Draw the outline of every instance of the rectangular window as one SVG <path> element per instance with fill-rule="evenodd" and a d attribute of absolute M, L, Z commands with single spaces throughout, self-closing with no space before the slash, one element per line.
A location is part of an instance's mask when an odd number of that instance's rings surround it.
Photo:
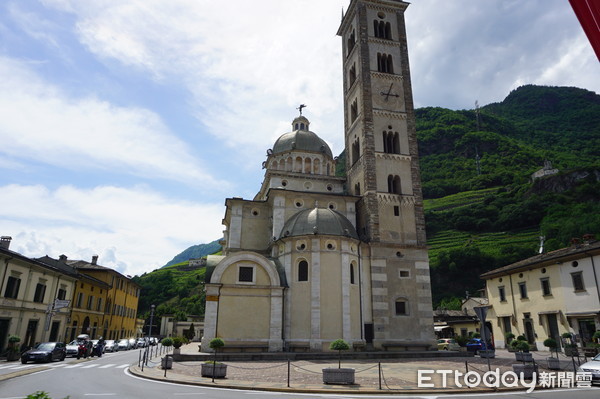
<path fill-rule="evenodd" d="M 87 303 L 87 309 L 90 310 L 93 308 L 93 296 L 89 296 Z"/>
<path fill-rule="evenodd" d="M 408 314 L 407 303 L 405 300 L 397 300 L 395 303 L 395 314 L 398 315 L 406 315 Z"/>
<path fill-rule="evenodd" d="M 542 291 L 543 296 L 551 296 L 551 290 L 549 280 L 549 278 L 542 278 L 541 280 L 540 278 Z"/>
<path fill-rule="evenodd" d="M 102 298 L 98 298 L 97 303 L 96 309 L 97 311 L 101 311 L 102 309 Z"/>
<path fill-rule="evenodd" d="M 43 303 L 46 289 L 46 285 L 39 283 L 38 283 L 35 290 L 34 297 L 33 301 L 39 303 Z"/>
<path fill-rule="evenodd" d="M 240 266 L 239 268 L 238 281 L 241 282 L 253 282 L 254 272 L 253 274 L 254 268 L 252 267 L 248 267 Z"/>
<path fill-rule="evenodd" d="M 394 216 L 400 216 L 399 206 L 394 206 Z"/>
<path fill-rule="evenodd" d="M 354 264 L 350 264 L 350 282 L 351 284 L 355 284 L 355 277 Z"/>
<path fill-rule="evenodd" d="M 66 289 L 62 288 L 61 287 L 58 291 L 57 295 L 57 299 L 61 300 L 65 300 L 66 298 Z"/>
<path fill-rule="evenodd" d="M 81 308 L 82 307 L 83 299 L 83 293 L 78 293 L 77 297 L 76 306 L 77 308 Z"/>
<path fill-rule="evenodd" d="M 506 300 L 505 288 L 504 286 L 500 286 L 499 288 L 498 286 L 499 293 L 499 297 L 501 302 L 505 302 Z"/>
<path fill-rule="evenodd" d="M 506 316 L 501 318 L 502 320 L 503 329 L 505 333 L 509 333 L 512 332 L 511 321 L 511 316 Z"/>
<path fill-rule="evenodd" d="M 585 291 L 585 288 L 582 275 L 582 272 L 577 272 L 575 273 L 571 273 L 572 280 L 574 289 L 576 291 Z"/>
<path fill-rule="evenodd" d="M 14 299 L 16 299 L 18 295 L 21 279 L 13 276 L 9 276 L 7 282 L 6 288 L 5 290 L 4 297 Z"/>
<path fill-rule="evenodd" d="M 410 278 L 410 274 L 409 270 L 399 270 L 399 278 Z"/>
<path fill-rule="evenodd" d="M 521 282 L 517 285 L 519 285 L 519 290 L 521 299 L 526 299 L 528 298 L 527 291 L 526 283 L 525 282 Z"/>

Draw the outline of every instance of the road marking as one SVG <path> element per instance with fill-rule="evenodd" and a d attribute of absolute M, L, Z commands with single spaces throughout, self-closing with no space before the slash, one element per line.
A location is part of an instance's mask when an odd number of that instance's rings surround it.
<path fill-rule="evenodd" d="M 101 393 L 95 394 L 91 393 L 87 393 L 83 395 L 86 396 L 116 396 L 116 394 L 114 393 Z"/>
<path fill-rule="evenodd" d="M 12 364 L 10 365 L 0 366 L 0 370 L 1 369 L 7 368 L 14 367 L 14 364 Z"/>
<path fill-rule="evenodd" d="M 89 364 L 91 365 L 84 366 L 81 368 L 85 369 L 92 368 L 98 366 L 98 364 Z"/>
<path fill-rule="evenodd" d="M 65 366 L 65 368 L 75 368 L 80 367 L 83 365 L 79 363 L 77 364 Z"/>
<path fill-rule="evenodd" d="M 116 368 L 124 369 L 125 368 L 129 367 L 129 364 L 124 364 L 126 365 L 117 366 Z"/>
<path fill-rule="evenodd" d="M 101 366 L 98 368 L 103 369 L 108 368 L 116 365 L 114 364 L 108 364 Z"/>
<path fill-rule="evenodd" d="M 59 363 L 52 365 L 48 366 L 48 367 L 55 368 L 62 367 L 66 365 L 66 363 Z"/>
<path fill-rule="evenodd" d="M 35 364 L 31 364 L 27 365 L 23 365 L 10 368 L 13 370 L 17 370 L 29 368 L 36 366 Z"/>
<path fill-rule="evenodd" d="M 205 393 L 173 393 L 174 396 L 184 396 L 201 395 L 205 395 Z"/>

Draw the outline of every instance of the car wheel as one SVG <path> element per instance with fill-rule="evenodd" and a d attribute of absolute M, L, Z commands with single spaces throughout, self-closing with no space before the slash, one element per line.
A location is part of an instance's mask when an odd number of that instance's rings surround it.
<path fill-rule="evenodd" d="M 60 361 L 64 361 L 66 357 L 66 354 L 63 354 L 60 359 Z"/>
<path fill-rule="evenodd" d="M 444 350 L 448 351 L 448 347 L 445 347 Z"/>
<path fill-rule="evenodd" d="M 21 363 L 24 364 L 28 363 L 27 362 L 27 360 L 23 359 L 21 359 Z"/>

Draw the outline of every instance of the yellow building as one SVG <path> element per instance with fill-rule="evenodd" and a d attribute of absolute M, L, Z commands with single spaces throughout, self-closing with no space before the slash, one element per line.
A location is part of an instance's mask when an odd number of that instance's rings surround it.
<path fill-rule="evenodd" d="M 110 268 L 102 266 L 97 264 L 98 256 L 94 255 L 91 262 L 81 261 L 74 261 L 68 262 L 71 266 L 75 267 L 80 274 L 84 274 L 102 282 L 107 285 L 108 289 L 104 303 L 104 316 L 102 324 L 98 328 L 98 334 L 103 336 L 106 339 L 114 339 L 129 338 L 138 335 L 138 330 L 136 326 L 136 320 L 140 290 L 140 286 L 135 283 L 129 278 Z"/>
<path fill-rule="evenodd" d="M 577 244 L 555 251 L 538 255 L 485 273 L 481 277 L 486 280 L 486 288 L 489 305 L 488 320 L 492 321 L 496 346 L 505 347 L 505 334 L 524 335 L 531 344 L 536 344 L 538 349 L 544 349 L 543 341 L 550 337 L 560 342 L 563 333 L 572 333 L 579 347 L 591 343 L 593 332 L 600 330 L 600 242 L 592 239 L 581 244 Z"/>
<path fill-rule="evenodd" d="M 9 249 L 12 237 L 4 236 L 0 240 L 0 354 L 6 348 L 8 335 L 18 335 L 21 339 L 21 344 L 25 347 L 33 346 L 36 342 L 47 341 L 62 341 L 66 339 L 65 332 L 68 322 L 70 311 L 70 303 L 77 281 L 77 276 L 73 269 L 63 264 L 58 266 L 26 257 Z"/>

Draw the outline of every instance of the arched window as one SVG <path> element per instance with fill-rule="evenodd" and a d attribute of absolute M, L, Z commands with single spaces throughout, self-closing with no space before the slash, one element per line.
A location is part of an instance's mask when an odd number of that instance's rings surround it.
<path fill-rule="evenodd" d="M 356 120 L 358 113 L 357 101 L 356 98 L 352 104 L 351 103 L 350 110 L 350 122 L 354 122 Z"/>
<path fill-rule="evenodd" d="M 360 142 L 359 138 L 356 138 L 356 139 L 352 145 L 352 164 L 356 163 L 357 161 L 360 157 Z"/>
<path fill-rule="evenodd" d="M 347 86 L 352 86 L 352 85 L 356 80 L 356 64 L 354 63 L 350 69 L 349 72 L 349 85 Z"/>
<path fill-rule="evenodd" d="M 399 136 L 399 132 L 388 132 L 384 131 L 382 134 L 384 151 L 385 153 L 400 154 Z"/>
<path fill-rule="evenodd" d="M 361 193 L 360 187 L 360 183 L 356 183 L 354 188 L 355 194 L 356 195 L 360 195 Z"/>
<path fill-rule="evenodd" d="M 304 281 L 308 281 L 308 262 L 305 260 L 303 260 L 299 262 L 298 267 L 298 281 L 300 282 Z"/>
<path fill-rule="evenodd" d="M 291 172 L 293 168 L 293 161 L 291 157 L 288 157 L 286 162 L 286 166 L 285 170 Z"/>
<path fill-rule="evenodd" d="M 356 284 L 355 277 L 355 265 L 356 264 L 352 263 L 350 265 L 350 284 Z"/>
<path fill-rule="evenodd" d="M 396 154 L 400 154 L 399 134 L 398 132 L 395 132 L 393 136 L 393 148 L 392 152 Z"/>
<path fill-rule="evenodd" d="M 389 175 L 388 178 L 388 192 L 394 194 L 401 194 L 401 184 L 399 176 Z"/>
<path fill-rule="evenodd" d="M 305 127 L 304 123 L 301 123 L 300 126 L 300 130 L 304 130 L 305 128 Z"/>
<path fill-rule="evenodd" d="M 374 36 L 378 38 L 386 39 L 390 40 L 392 39 L 391 30 L 391 23 L 387 22 L 375 20 L 373 21 L 374 25 Z"/>
<path fill-rule="evenodd" d="M 347 42 L 347 54 L 351 54 L 350 53 L 354 46 L 356 42 L 355 33 L 354 29 L 349 36 Z"/>
<path fill-rule="evenodd" d="M 392 55 L 390 55 L 383 53 L 378 53 L 377 56 L 377 68 L 378 72 L 394 74 L 393 67 L 393 60 Z"/>
<path fill-rule="evenodd" d="M 313 164 L 313 168 L 314 174 L 320 174 L 321 172 L 320 161 L 318 158 L 314 160 Z"/>
<path fill-rule="evenodd" d="M 303 164 L 303 160 L 301 157 L 297 157 L 295 161 L 295 172 L 297 172 L 301 173 L 302 171 Z"/>

